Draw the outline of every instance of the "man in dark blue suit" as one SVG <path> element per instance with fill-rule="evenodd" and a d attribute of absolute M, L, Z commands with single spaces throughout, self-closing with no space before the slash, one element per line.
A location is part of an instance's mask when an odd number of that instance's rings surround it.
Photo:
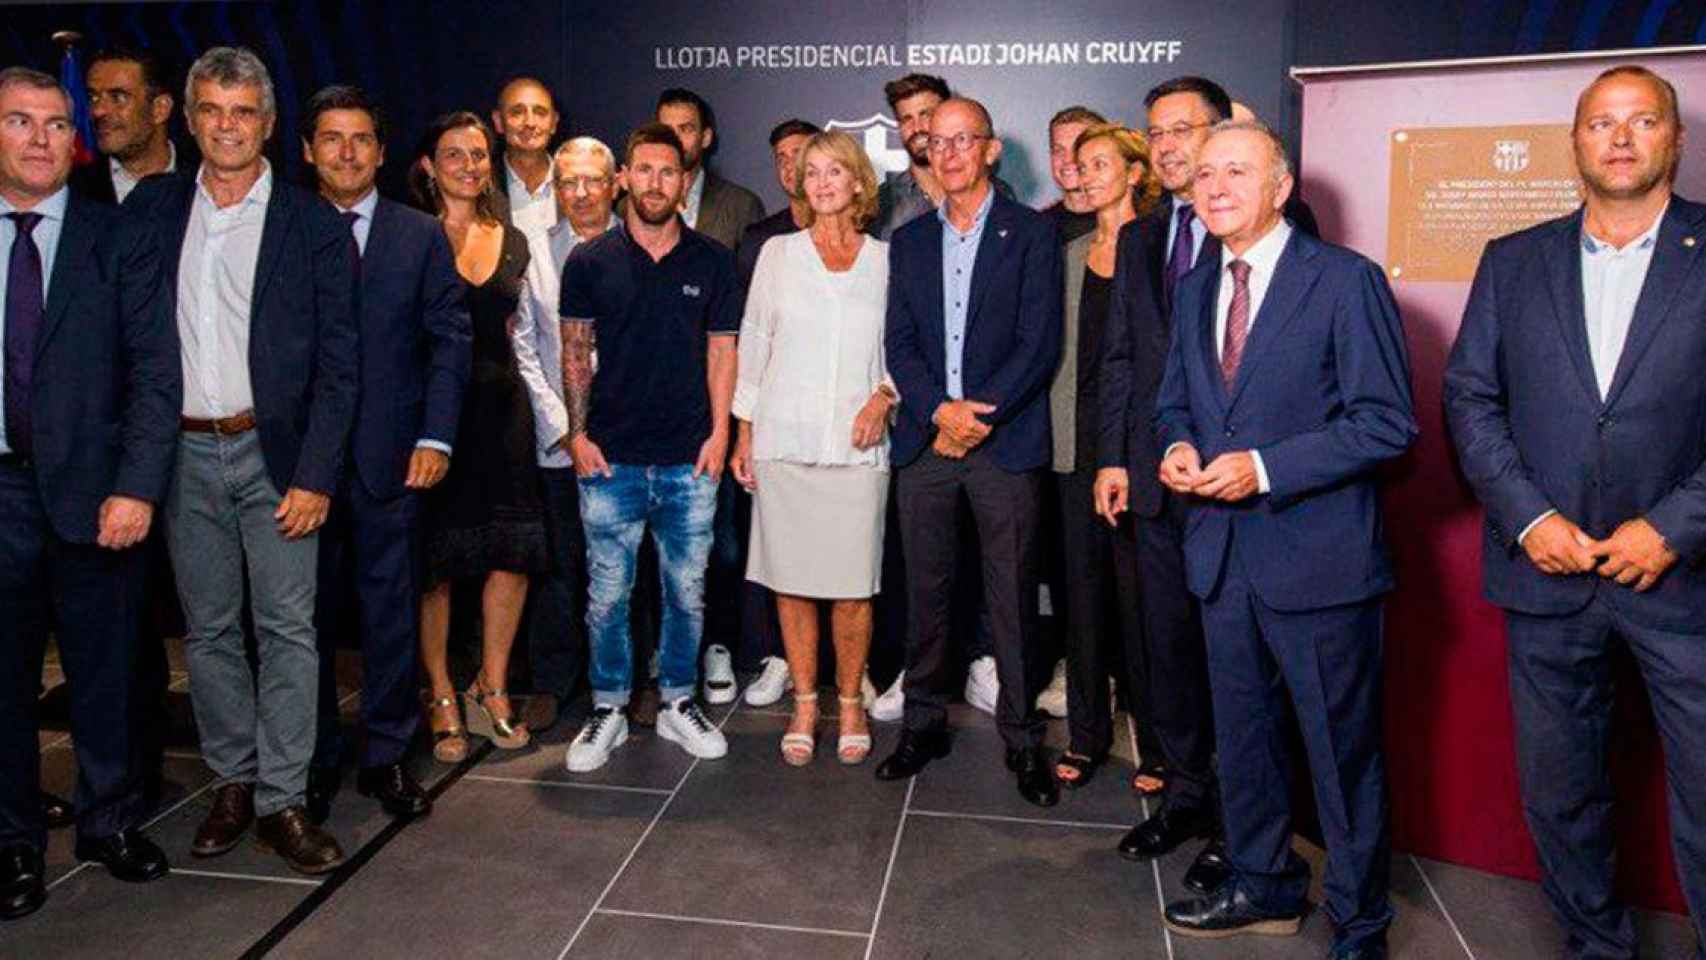
<path fill-rule="evenodd" d="M 1218 124 L 1198 155 L 1193 204 L 1222 247 L 1219 258 L 1190 270 L 1175 288 L 1173 338 L 1155 415 L 1164 485 L 1190 500 L 1184 543 L 1187 586 L 1203 603 L 1227 851 L 1234 876 L 1210 897 L 1167 905 L 1166 923 L 1188 936 L 1295 933 L 1305 911 L 1310 869 L 1293 851 L 1284 717 L 1294 709 L 1303 733 L 1328 852 L 1325 909 L 1335 928 L 1332 958 L 1385 957 L 1385 932 L 1394 914 L 1387 897 L 1389 846 L 1381 719 L 1382 602 L 1394 579 L 1382 535 L 1374 470 L 1405 451 L 1415 437 L 1406 349 L 1397 310 L 1379 266 L 1350 251 L 1312 239 L 1283 220 L 1282 210 L 1293 183 L 1283 143 L 1260 123 L 1230 121 Z"/>
<path fill-rule="evenodd" d="M 277 119 L 270 76 L 252 51 L 219 46 L 201 56 L 189 73 L 185 105 L 204 160 L 195 177 L 149 179 L 135 189 L 125 208 L 149 225 L 162 251 L 161 298 L 178 331 L 184 387 L 174 478 L 165 514 L 167 537 L 188 624 L 186 643 L 191 693 L 204 757 L 222 782 L 192 845 L 191 854 L 206 857 L 231 851 L 255 821 L 260 842 L 302 873 L 325 873 L 343 862 L 338 843 L 309 821 L 305 808 L 307 771 L 315 743 L 318 659 L 313 621 L 319 536 L 343 467 L 357 392 L 354 254 L 349 226 L 315 194 L 275 178 L 261 151 Z M 259 662 L 258 677 L 246 657 L 242 613 L 246 572 Z"/>
<path fill-rule="evenodd" d="M 1026 661 L 1036 653 L 1040 472 L 1052 458 L 1048 390 L 1062 347 L 1062 270 L 1060 245 L 1051 220 L 998 194 L 991 184 L 992 168 L 1002 150 L 986 109 L 975 101 L 954 97 L 935 107 L 928 146 L 946 198 L 942 206 L 905 224 L 893 234 L 885 340 L 887 361 L 902 400 L 892 439 L 907 577 L 909 619 L 904 726 L 897 749 L 875 772 L 882 780 L 909 777 L 949 749 L 944 688 L 953 671 L 947 625 L 957 547 L 956 512 L 961 495 L 967 499 L 980 535 L 984 588 L 1000 685 L 995 716 L 1023 797 L 1045 807 L 1058 801 Z"/>
<path fill-rule="evenodd" d="M 1664 747 L 1673 845 L 1699 943 L 1706 945 L 1706 591 L 1706 294 L 1706 207 L 1672 194 L 1682 132 L 1675 89 L 1647 68 L 1626 65 L 1603 72 L 1578 99 L 1572 136 L 1585 202 L 1578 212 L 1491 242 L 1483 255 L 1445 376 L 1444 405 L 1465 473 L 1486 510 L 1482 566 L 1486 598 L 1505 609 L 1520 789 L 1544 872 L 1544 888 L 1566 931 L 1575 958 L 1630 958 L 1637 954 L 1631 915 L 1615 895 L 1613 806 L 1607 752 L 1612 706 L 1613 644 L 1625 645 L 1642 671 Z"/>
<path fill-rule="evenodd" d="M 138 830 L 144 812 L 129 714 L 143 602 L 144 567 L 139 549 L 168 483 L 181 385 L 173 332 L 157 306 L 158 253 L 147 234 L 121 222 L 116 210 L 72 193 L 66 186 L 75 139 L 70 98 L 51 76 L 16 66 L 0 72 L 0 248 L 8 259 L 0 278 L 0 338 L 4 341 L 3 419 L 0 423 L 0 685 L 0 920 L 28 915 L 45 901 L 43 853 L 47 835 L 39 789 L 38 692 L 50 619 L 71 693 L 71 725 L 80 774 L 76 798 L 78 859 L 102 862 L 117 879 L 140 883 L 166 874 L 166 856 Z"/>
<path fill-rule="evenodd" d="M 434 218 L 378 196 L 374 181 L 384 158 L 386 128 L 380 111 L 359 88 L 331 85 L 309 100 L 302 122 L 303 157 L 314 169 L 321 193 L 349 224 L 359 277 L 355 308 L 359 332 L 359 390 L 349 456 L 320 545 L 316 629 L 320 653 L 319 722 L 307 799 L 310 818 L 323 823 L 338 786 L 342 748 L 335 677 L 336 639 L 352 628 L 360 638 L 364 664 L 360 702 L 366 735 L 357 787 L 396 817 L 418 816 L 430 811 L 429 799 L 402 762 L 419 720 L 416 677 L 421 589 L 418 582 L 419 492 L 435 486 L 447 471 L 471 360 L 471 332 L 464 291 L 445 232 Z"/>

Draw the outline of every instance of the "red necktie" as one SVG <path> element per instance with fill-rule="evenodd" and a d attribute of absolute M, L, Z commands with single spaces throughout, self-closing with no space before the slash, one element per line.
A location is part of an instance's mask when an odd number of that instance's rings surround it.
<path fill-rule="evenodd" d="M 1236 379 L 1248 335 L 1250 319 L 1250 292 L 1248 282 L 1250 266 L 1247 262 L 1235 259 L 1228 264 L 1234 284 L 1232 297 L 1227 316 L 1221 359 L 1221 371 L 1225 388 L 1230 392 Z"/>

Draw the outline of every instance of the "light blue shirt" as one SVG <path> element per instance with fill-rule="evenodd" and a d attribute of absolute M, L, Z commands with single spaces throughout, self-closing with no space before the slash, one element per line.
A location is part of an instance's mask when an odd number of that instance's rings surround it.
<path fill-rule="evenodd" d="M 333 204 L 340 213 L 355 213 L 357 218 L 352 227 L 359 251 L 365 256 L 368 237 L 370 233 L 373 219 L 379 197 L 376 189 L 370 188 L 366 194 L 352 206 L 347 208 Z"/>
<path fill-rule="evenodd" d="M 968 232 L 960 233 L 947 216 L 948 203 L 943 203 L 936 211 L 943 226 L 942 236 L 946 369 L 945 374 L 946 394 L 953 400 L 964 399 L 962 365 L 973 273 L 979 245 L 995 196 L 995 190 L 991 184 Z"/>
<path fill-rule="evenodd" d="M 57 247 L 62 232 L 69 193 L 68 188 L 64 186 L 29 210 L 42 216 L 30 234 L 42 259 L 44 307 L 52 279 Z M 0 257 L 9 258 L 18 232 L 13 220 L 3 215 L 19 211 L 16 207 L 0 196 Z M 6 301 L 9 269 L 0 265 L 0 343 L 3 343 L 5 320 L 4 305 Z M 0 418 L 0 454 L 13 452 L 6 441 L 4 421 Z M 0 405 L 4 398 L 4 382 L 0 377 Z"/>
<path fill-rule="evenodd" d="M 1178 211 L 1183 207 L 1194 207 L 1190 202 L 1182 201 L 1176 197 L 1168 219 L 1168 230 L 1163 260 L 1164 264 L 1170 258 L 1177 232 L 1178 220 Z M 1192 235 L 1192 266 L 1200 259 L 1207 234 L 1207 227 L 1203 220 L 1193 213 L 1190 223 Z"/>

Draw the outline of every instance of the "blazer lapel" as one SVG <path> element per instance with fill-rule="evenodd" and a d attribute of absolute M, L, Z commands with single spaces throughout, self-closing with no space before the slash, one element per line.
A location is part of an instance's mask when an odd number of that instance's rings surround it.
<path fill-rule="evenodd" d="M 169 306 L 168 315 L 175 319 L 183 248 L 199 185 L 193 177 L 186 177 L 179 183 L 180 195 L 167 199 L 169 217 L 166 222 L 167 229 L 166 236 L 160 238 L 162 242 L 163 293 Z"/>
<path fill-rule="evenodd" d="M 251 326 L 255 324 L 262 304 L 266 302 L 267 287 L 277 268 L 284 241 L 288 233 L 296 211 L 282 185 L 275 182 L 265 215 L 261 240 L 256 261 L 256 268 L 251 305 Z"/>
<path fill-rule="evenodd" d="M 1547 274 L 1556 316 L 1565 345 L 1581 386 L 1597 408 L 1601 401 L 1588 345 L 1582 287 L 1580 255 L 1582 213 L 1579 209 L 1576 214 L 1560 225 L 1546 257 Z"/>
<path fill-rule="evenodd" d="M 1253 369 L 1259 367 L 1270 350 L 1270 345 L 1281 340 L 1284 331 L 1300 312 L 1303 302 L 1319 275 L 1319 266 L 1314 263 L 1315 245 L 1299 231 L 1294 230 L 1277 262 L 1261 307 L 1254 319 L 1229 399 L 1228 410 L 1233 407 L 1249 382 Z"/>
<path fill-rule="evenodd" d="M 1199 352 L 1207 381 L 1211 386 L 1210 392 L 1223 413 L 1227 406 L 1227 398 L 1218 361 L 1218 346 L 1216 340 L 1216 320 L 1218 291 L 1222 270 L 1215 266 L 1210 270 L 1207 282 L 1202 285 L 1198 324 Z M 1187 274 L 1185 278 L 1181 278 L 1176 296 L 1183 296 L 1191 274 Z"/>
<path fill-rule="evenodd" d="M 1634 367 L 1648 348 L 1670 313 L 1670 307 L 1696 261 L 1702 238 L 1694 235 L 1697 225 L 1694 217 L 1685 218 L 1674 200 L 1656 236 L 1652 258 L 1642 287 L 1624 346 L 1605 400 L 1605 407 L 1609 408 L 1628 384 Z"/>
<path fill-rule="evenodd" d="M 49 285 L 50 289 L 44 308 L 43 327 L 36 337 L 35 356 L 39 358 L 46 344 L 66 314 L 81 272 L 86 268 L 97 237 L 97 230 L 89 220 L 83 199 L 73 193 L 69 197 Z"/>
<path fill-rule="evenodd" d="M 700 206 L 694 228 L 697 232 L 715 236 L 722 216 L 721 192 L 718 179 L 707 170 L 703 173 L 705 180 L 700 200 Z"/>
<path fill-rule="evenodd" d="M 391 207 L 390 201 L 380 197 L 376 205 L 369 228 L 366 251 L 384 250 L 383 245 L 389 241 L 394 222 L 395 211 Z M 360 300 L 357 305 L 359 312 L 361 304 L 366 301 L 366 294 L 376 270 L 360 269 L 358 273 L 359 280 L 358 289 Z M 363 258 L 365 266 L 365 252 Z"/>
<path fill-rule="evenodd" d="M 985 223 L 974 262 L 966 325 L 966 335 L 969 340 L 986 292 L 998 270 L 998 261 L 1005 258 L 1007 247 L 1006 241 L 1010 232 L 1002 197 L 996 195 Z"/>

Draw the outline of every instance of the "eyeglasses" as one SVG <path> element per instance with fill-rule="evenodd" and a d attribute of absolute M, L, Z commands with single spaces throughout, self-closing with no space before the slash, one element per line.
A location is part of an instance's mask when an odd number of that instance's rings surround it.
<path fill-rule="evenodd" d="M 962 153 L 968 151 L 976 144 L 984 140 L 993 139 L 992 135 L 966 132 L 961 132 L 951 137 L 931 136 L 928 141 L 928 150 L 933 153 Z"/>
<path fill-rule="evenodd" d="M 612 181 L 610 177 L 601 177 L 581 176 L 577 177 L 559 178 L 555 183 L 556 189 L 565 192 L 572 194 L 580 192 L 583 188 L 589 193 L 605 187 Z"/>
<path fill-rule="evenodd" d="M 1151 144 L 1157 143 L 1166 138 L 1184 139 L 1194 130 L 1212 126 L 1212 122 L 1186 123 L 1181 122 L 1165 128 L 1159 127 L 1149 127 L 1146 132 Z"/>

